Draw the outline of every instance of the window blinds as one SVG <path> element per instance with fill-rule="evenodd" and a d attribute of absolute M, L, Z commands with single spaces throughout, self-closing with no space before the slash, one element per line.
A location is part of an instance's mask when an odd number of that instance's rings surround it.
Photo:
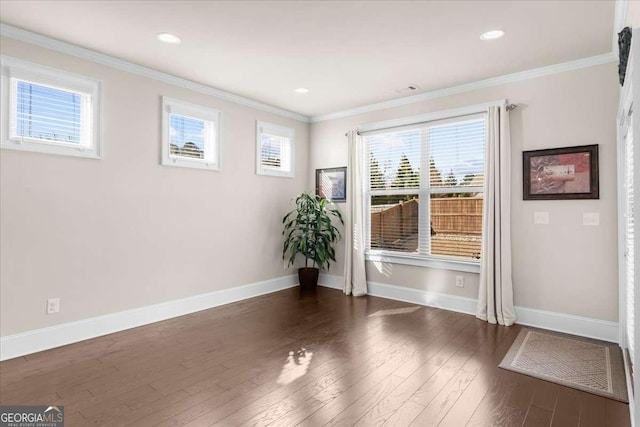
<path fill-rule="evenodd" d="M 280 169 L 285 170 L 289 167 L 290 147 L 290 138 L 264 133 L 261 136 L 260 162 L 263 167 Z"/>
<path fill-rule="evenodd" d="M 629 126 L 624 140 L 625 159 L 624 160 L 624 187 L 626 195 L 625 208 L 625 276 L 626 298 L 626 326 L 627 344 L 632 362 L 634 359 L 635 342 L 634 335 L 635 326 L 634 281 L 634 262 L 635 244 L 634 217 L 633 213 L 634 205 L 634 160 L 633 137 L 632 126 Z"/>
<path fill-rule="evenodd" d="M 169 166 L 215 170 L 220 170 L 220 112 L 216 110 L 196 104 L 192 104 L 181 100 L 162 96 L 162 128 L 163 132 L 162 139 L 162 165 Z"/>
<path fill-rule="evenodd" d="M 413 189 L 415 193 L 420 187 L 420 177 L 421 145 L 424 134 L 422 129 L 403 131 L 374 135 L 365 138 L 369 154 L 370 188 L 374 190 L 405 189 Z"/>
<path fill-rule="evenodd" d="M 176 114 L 170 114 L 170 156 L 175 157 L 201 159 L 205 158 L 205 133 L 206 121 L 192 118 Z"/>
<path fill-rule="evenodd" d="M 419 244 L 420 237 L 425 231 L 420 232 L 419 211 L 420 190 L 427 188 L 421 182 L 421 147 L 425 134 L 425 129 L 412 129 L 373 135 L 364 138 L 367 151 L 369 178 L 368 188 L 369 192 L 370 222 L 370 235 L 369 242 L 371 248 L 410 253 L 419 253 L 419 247 L 429 243 Z"/>
<path fill-rule="evenodd" d="M 291 128 L 264 122 L 257 121 L 256 126 L 256 174 L 286 177 L 293 177 L 294 165 L 294 146 L 295 130 Z"/>
<path fill-rule="evenodd" d="M 484 181 L 485 120 L 483 114 L 472 118 L 435 122 L 365 135 L 364 140 L 367 170 L 366 197 L 369 208 L 369 247 L 373 249 L 405 253 L 415 256 L 449 256 L 467 258 L 479 258 L 482 233 L 482 196 Z"/>
<path fill-rule="evenodd" d="M 448 193 L 452 191 L 468 191 L 470 187 L 474 187 L 481 192 L 484 184 L 484 167 L 485 131 L 484 120 L 466 122 L 450 124 L 431 127 L 429 133 L 430 184 L 434 192 Z"/>
<path fill-rule="evenodd" d="M 91 125 L 91 96 L 87 94 L 69 91 L 16 79 L 12 79 L 15 108 L 11 111 L 16 115 L 12 123 L 12 137 L 51 142 L 89 146 L 92 132 Z"/>
<path fill-rule="evenodd" d="M 479 259 L 481 254 L 483 196 L 484 186 L 485 120 L 475 120 L 434 126 L 429 129 L 429 140 L 430 186 L 431 190 L 429 215 L 431 227 L 433 228 L 430 249 L 432 255 Z"/>

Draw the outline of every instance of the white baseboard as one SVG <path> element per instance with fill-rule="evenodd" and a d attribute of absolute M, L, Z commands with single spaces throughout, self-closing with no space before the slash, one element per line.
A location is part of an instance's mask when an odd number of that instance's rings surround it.
<path fill-rule="evenodd" d="M 619 326 L 617 322 L 613 322 L 561 313 L 516 306 L 515 309 L 517 318 L 516 323 L 524 325 L 591 338 L 615 343 L 619 343 Z"/>
<path fill-rule="evenodd" d="M 180 299 L 91 318 L 2 337 L 0 337 L 0 360 L 5 360 L 77 342 L 179 316 L 238 301 L 274 292 L 296 286 L 298 282 L 296 274 L 282 277 Z"/>
<path fill-rule="evenodd" d="M 297 278 L 294 274 L 283 277 L 166 302 L 68 323 L 7 336 L 0 338 L 0 360 L 5 360 L 152 323 L 265 294 L 296 286 Z M 522 307 L 516 307 L 517 323 L 525 325 L 613 342 L 618 342 L 618 323 Z M 369 295 L 449 310 L 474 315 L 476 304 L 476 299 L 437 293 L 416 289 L 373 282 L 368 282 Z M 341 290 L 343 286 L 343 280 L 340 276 L 320 274 L 320 285 Z"/>
<path fill-rule="evenodd" d="M 369 295 L 433 307 L 468 314 L 475 314 L 477 303 L 475 299 L 456 296 L 397 286 L 373 282 L 368 282 L 367 285 Z"/>
<path fill-rule="evenodd" d="M 617 322 L 613 322 L 561 313 L 516 306 L 515 308 L 518 324 L 550 330 L 617 343 L 619 339 L 619 326 Z M 477 300 L 473 298 L 468 298 L 405 287 L 372 282 L 367 282 L 369 295 L 449 310 L 474 315 L 476 311 Z M 342 289 L 343 279 L 339 276 L 320 274 L 320 285 L 333 288 Z"/>
<path fill-rule="evenodd" d="M 318 285 L 322 286 L 342 290 L 344 285 L 343 278 L 342 276 L 337 276 L 324 273 L 320 273 Z"/>

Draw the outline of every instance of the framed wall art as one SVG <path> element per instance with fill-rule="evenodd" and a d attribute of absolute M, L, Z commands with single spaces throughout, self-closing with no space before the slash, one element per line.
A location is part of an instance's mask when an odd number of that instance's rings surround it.
<path fill-rule="evenodd" d="M 332 202 L 346 202 L 347 193 L 346 182 L 347 179 L 346 174 L 347 167 L 339 167 L 337 168 L 316 169 L 316 195 L 326 198 Z"/>
<path fill-rule="evenodd" d="M 595 199 L 599 199 L 598 150 L 598 145 L 579 146 L 529 151 L 523 151 L 523 200 Z"/>

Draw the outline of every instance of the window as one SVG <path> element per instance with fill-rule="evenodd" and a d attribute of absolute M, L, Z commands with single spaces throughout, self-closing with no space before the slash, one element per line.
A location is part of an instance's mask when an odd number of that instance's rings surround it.
<path fill-rule="evenodd" d="M 3 56 L 2 61 L 2 148 L 93 158 L 99 158 L 101 154 L 99 135 L 99 110 L 100 82 L 69 73 Z"/>
<path fill-rule="evenodd" d="M 293 151 L 295 130 L 293 129 L 258 121 L 256 135 L 257 133 L 256 158 L 257 160 L 256 173 L 262 175 L 268 175 L 286 177 L 294 177 L 294 169 L 293 165 L 294 157 Z"/>
<path fill-rule="evenodd" d="M 410 264 L 425 265 L 424 261 L 455 261 L 472 265 L 477 264 L 481 256 L 483 192 L 484 182 L 485 115 L 481 113 L 454 119 L 447 119 L 363 133 L 366 164 L 365 203 L 368 209 L 368 255 L 384 255 L 403 262 L 401 258 L 414 260 Z"/>
<path fill-rule="evenodd" d="M 220 112 L 215 110 L 188 103 L 163 96 L 163 133 L 162 164 L 166 166 L 172 166 L 216 170 L 220 170 L 219 134 Z"/>

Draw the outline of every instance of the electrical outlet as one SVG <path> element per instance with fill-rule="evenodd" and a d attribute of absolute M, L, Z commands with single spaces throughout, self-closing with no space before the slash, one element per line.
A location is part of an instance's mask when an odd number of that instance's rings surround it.
<path fill-rule="evenodd" d="M 59 313 L 60 309 L 60 298 L 55 298 L 51 299 L 47 299 L 47 314 L 52 314 Z"/>
<path fill-rule="evenodd" d="M 464 276 L 458 275 L 456 277 L 456 286 L 459 287 L 463 288 L 464 286 Z"/>
<path fill-rule="evenodd" d="M 283 269 L 286 270 L 289 268 L 288 265 L 288 260 L 284 259 L 286 260 L 283 260 Z"/>

